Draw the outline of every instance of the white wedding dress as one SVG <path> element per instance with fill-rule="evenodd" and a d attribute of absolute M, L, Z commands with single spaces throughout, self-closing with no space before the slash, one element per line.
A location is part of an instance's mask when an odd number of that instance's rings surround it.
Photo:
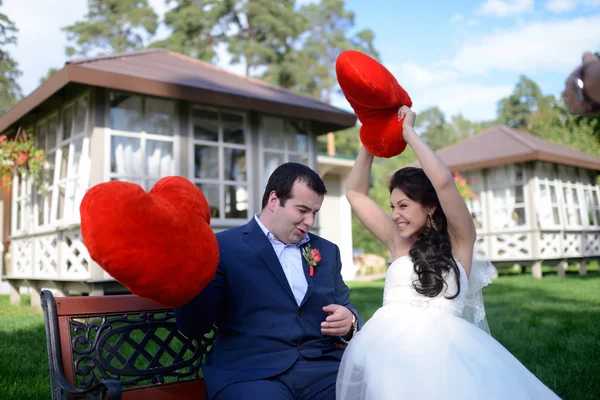
<path fill-rule="evenodd" d="M 456 281 L 454 276 L 447 278 L 448 288 L 434 299 L 418 294 L 411 283 L 417 279 L 410 256 L 404 256 L 394 261 L 389 267 L 385 283 L 383 305 L 353 338 L 345 351 L 337 378 L 336 391 L 336 400 L 349 400 L 478 399 L 558 399 L 556 395 L 520 363 L 517 359 L 489 334 L 463 318 L 463 312 L 467 304 L 470 282 L 459 262 L 461 291 L 457 298 L 450 300 L 443 295 L 451 296 L 456 293 Z M 475 307 L 474 313 L 483 314 L 482 302 L 480 307 Z M 480 321 L 485 315 L 479 315 L 475 322 Z M 474 267 L 472 274 L 480 274 Z"/>

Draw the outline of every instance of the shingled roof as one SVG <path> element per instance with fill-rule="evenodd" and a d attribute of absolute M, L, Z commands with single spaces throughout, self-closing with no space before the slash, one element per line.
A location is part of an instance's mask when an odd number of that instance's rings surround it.
<path fill-rule="evenodd" d="M 491 127 L 472 137 L 461 141 L 438 151 L 438 155 L 451 170 L 460 172 L 497 166 L 507 164 L 538 160 L 600 171 L 600 158 L 573 150 L 565 146 L 550 142 L 539 137 L 501 125 Z M 416 163 L 412 165 L 420 165 Z"/>
<path fill-rule="evenodd" d="M 150 49 L 134 52 L 79 59 L 68 62 L 64 67 L 0 118 L 0 132 L 6 129 L 69 83 L 75 83 L 157 96 L 191 101 L 209 105 L 230 107 L 289 117 L 306 119 L 317 122 L 317 134 L 346 128 L 354 125 L 357 119 L 354 114 L 306 96 L 254 79 L 234 74 L 212 65 L 174 52 L 161 49 Z"/>

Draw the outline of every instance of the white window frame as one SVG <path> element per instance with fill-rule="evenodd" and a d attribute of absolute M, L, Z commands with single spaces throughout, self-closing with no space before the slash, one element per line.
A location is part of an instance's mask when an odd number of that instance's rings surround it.
<path fill-rule="evenodd" d="M 581 189 L 582 185 L 578 182 L 580 178 L 577 167 L 568 167 L 563 165 L 559 165 L 558 170 L 558 175 L 560 182 L 560 196 L 562 200 L 563 220 L 563 226 L 565 230 L 582 230 L 587 219 L 587 215 L 584 215 L 585 200 Z M 570 211 L 575 215 L 579 215 L 580 224 L 571 223 L 569 216 Z M 569 194 L 575 193 L 577 197 L 577 206 L 570 196 L 565 196 L 565 188 Z M 574 174 L 569 174 L 570 170 Z"/>
<path fill-rule="evenodd" d="M 548 192 L 548 200 L 551 208 L 550 213 L 551 217 L 551 221 L 540 221 L 538 213 L 538 223 L 541 230 L 554 230 L 561 229 L 565 223 L 565 218 L 562 210 L 563 206 L 561 182 L 555 169 L 555 165 L 550 163 L 542 162 L 537 162 L 535 168 L 535 176 L 534 180 L 535 184 L 535 193 L 536 199 L 535 203 L 536 209 L 542 205 L 538 202 L 542 199 L 542 194 L 541 185 L 546 185 Z M 553 211 L 556 207 L 559 221 L 555 224 Z M 556 202 L 552 202 L 551 192 L 551 188 L 554 189 L 556 197 Z M 547 172 L 550 172 L 549 177 Z"/>
<path fill-rule="evenodd" d="M 43 196 L 35 192 L 34 203 L 34 208 L 33 215 L 34 221 L 33 225 L 36 232 L 47 230 L 52 228 L 52 220 L 51 222 L 53 199 L 53 192 L 55 187 L 56 167 L 56 153 L 58 148 L 57 143 L 62 130 L 62 106 L 57 110 L 40 119 L 36 124 L 36 145 L 41 147 L 39 132 L 40 126 L 48 123 L 53 118 L 57 118 L 57 129 L 55 133 L 55 139 L 53 144 L 49 145 L 48 140 L 48 129 L 45 134 L 44 156 L 46 160 L 42 174 L 42 179 L 49 164 L 48 160 L 52 159 L 55 163 L 53 176 L 49 177 L 50 181 L 46 181 L 42 180 L 42 184 L 48 192 Z M 39 216 L 39 209 L 41 205 L 44 209 L 44 223 L 40 225 Z M 43 204 L 40 204 L 40 199 L 44 199 Z"/>
<path fill-rule="evenodd" d="M 33 207 L 32 197 L 33 182 L 30 178 L 24 179 L 22 175 L 15 172 L 13 175 L 11 191 L 12 191 L 11 202 L 11 237 L 15 238 L 18 237 L 25 236 L 31 232 L 33 224 L 33 217 L 34 215 L 32 211 Z M 21 208 L 21 214 L 19 215 L 18 210 L 19 204 Z M 17 183 L 21 180 L 21 184 Z M 18 222 L 20 222 L 20 226 L 18 226 Z"/>
<path fill-rule="evenodd" d="M 586 184 L 583 188 L 584 198 L 584 202 L 586 209 L 586 217 L 584 221 L 584 225 L 595 230 L 600 227 L 600 192 L 599 187 L 591 184 Z M 593 224 L 589 224 L 589 213 L 592 213 Z M 591 206 L 587 203 L 586 194 L 590 195 Z"/>
<path fill-rule="evenodd" d="M 63 104 L 57 109 L 52 111 L 36 122 L 35 128 L 31 127 L 26 131 L 31 131 L 53 118 L 58 118 L 58 125 L 56 133 L 56 142 L 51 146 L 46 145 L 45 154 L 46 159 L 52 158 L 55 162 L 53 175 L 50 182 L 45 182 L 48 197 L 38 195 L 38 188 L 34 189 L 32 179 L 27 180 L 27 188 L 18 193 L 19 188 L 13 182 L 13 197 L 11 217 L 11 231 L 13 237 L 52 232 L 59 229 L 80 224 L 79 211 L 79 205 L 82 198 L 89 186 L 90 164 L 90 155 L 89 142 L 93 109 L 91 91 L 87 90 Z M 82 98 L 87 98 L 87 106 L 83 131 L 64 140 L 64 117 L 66 108 L 75 106 Z M 28 196 L 27 205 L 28 215 L 28 221 L 17 230 L 17 202 L 25 200 L 24 196 Z M 75 176 L 73 167 L 74 155 L 74 142 L 81 139 L 82 145 L 80 158 L 79 173 Z M 58 179 L 60 175 L 60 166 L 59 162 L 62 158 L 62 150 L 66 145 L 69 149 L 69 156 L 67 160 L 67 175 L 62 180 Z M 62 185 L 65 189 L 65 200 L 62 219 L 57 218 L 58 206 L 58 189 Z M 39 224 L 39 202 L 41 198 L 50 198 L 50 206 L 44 201 L 44 224 Z M 67 194 L 76 191 L 76 182 L 83 189 L 71 201 Z M 40 145 L 38 136 L 36 138 L 36 145 Z M 71 125 L 73 130 L 75 125 L 72 120 Z"/>
<path fill-rule="evenodd" d="M 487 179 L 488 183 L 488 190 L 490 198 L 490 207 L 496 208 L 494 190 L 504 189 L 505 193 L 510 190 L 513 189 L 515 193 L 515 203 L 513 208 L 523 208 L 524 210 L 525 219 L 524 224 L 515 226 L 498 228 L 494 226 L 494 213 L 490 211 L 490 221 L 489 232 L 521 232 L 529 229 L 531 218 L 527 205 L 528 203 L 528 190 L 527 192 L 528 174 L 527 165 L 523 163 L 517 164 L 509 164 L 492 168 L 505 168 L 507 165 L 512 174 L 508 175 L 505 175 L 506 181 L 499 183 L 493 183 L 490 175 L 492 171 L 488 175 Z M 516 186 L 522 186 L 523 190 L 523 201 L 518 203 L 516 201 Z M 522 177 L 521 181 L 517 181 L 514 168 L 521 167 L 522 173 Z"/>
<path fill-rule="evenodd" d="M 217 185 L 219 189 L 219 217 L 211 217 L 211 225 L 228 226 L 239 226 L 241 221 L 245 221 L 251 218 L 254 208 L 253 171 L 251 139 L 247 113 L 243 111 L 225 108 L 212 107 L 190 103 L 188 118 L 188 135 L 190 143 L 188 154 L 188 178 L 195 184 L 202 184 Z M 218 179 L 195 178 L 195 145 L 208 146 L 218 149 Z M 218 136 L 217 141 L 198 139 L 194 138 L 194 126 L 193 113 L 194 109 L 203 110 L 218 113 Z M 247 218 L 226 218 L 225 186 L 236 186 L 245 187 L 248 193 Z M 247 171 L 246 182 L 233 181 L 224 179 L 224 163 L 225 149 L 235 149 L 244 150 L 246 155 L 246 167 Z M 238 144 L 225 142 L 223 136 L 222 113 L 237 115 L 243 117 L 244 137 L 244 144 Z"/>
<path fill-rule="evenodd" d="M 104 181 L 117 180 L 132 182 L 140 185 L 144 190 L 149 191 L 161 177 L 155 177 L 147 174 L 147 167 L 146 146 L 148 140 L 157 141 L 168 142 L 173 144 L 173 157 L 174 163 L 172 175 L 180 175 L 180 161 L 179 157 L 180 151 L 179 102 L 173 99 L 153 96 L 119 90 L 106 90 L 105 117 L 105 137 L 104 148 L 106 149 L 104 153 Z M 144 126 L 140 132 L 125 131 L 111 128 L 110 123 L 110 95 L 112 92 L 125 94 L 142 98 L 142 116 L 144 123 L 146 116 L 146 98 L 155 98 L 170 101 L 174 103 L 174 123 L 173 132 L 171 136 L 147 133 Z M 123 175 L 116 172 L 111 172 L 111 162 L 112 152 L 111 141 L 114 136 L 119 137 L 131 138 L 140 140 L 140 150 L 143 157 L 143 175 Z"/>
<path fill-rule="evenodd" d="M 93 104 L 91 90 L 64 104 L 61 108 L 61 113 L 59 133 L 57 140 L 54 177 L 52 188 L 52 203 L 50 219 L 50 223 L 54 225 L 70 226 L 80 223 L 79 206 L 84 195 L 89 186 L 91 169 L 90 146 L 90 139 Z M 65 139 L 64 115 L 67 108 L 76 106 L 78 101 L 87 97 L 87 106 L 84 128 L 83 132 L 75 134 L 74 129 L 75 113 L 73 119 L 71 126 L 72 131 L 69 137 Z M 74 174 L 75 141 L 82 140 L 78 175 Z M 65 177 L 60 178 L 63 150 L 68 146 L 67 173 Z M 58 200 L 60 187 L 64 187 L 64 208 L 62 217 L 58 219 Z M 74 194 L 71 200 L 69 193 Z M 81 190 L 77 191 L 78 186 Z"/>

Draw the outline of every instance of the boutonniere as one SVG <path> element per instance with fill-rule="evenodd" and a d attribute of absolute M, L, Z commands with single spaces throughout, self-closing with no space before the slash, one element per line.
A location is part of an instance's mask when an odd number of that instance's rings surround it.
<path fill-rule="evenodd" d="M 314 267 L 317 267 L 317 264 L 321 261 L 321 257 L 320 253 L 318 249 L 312 249 L 310 244 L 303 248 L 302 252 L 305 259 L 309 265 L 309 276 L 312 277 L 314 276 Z"/>

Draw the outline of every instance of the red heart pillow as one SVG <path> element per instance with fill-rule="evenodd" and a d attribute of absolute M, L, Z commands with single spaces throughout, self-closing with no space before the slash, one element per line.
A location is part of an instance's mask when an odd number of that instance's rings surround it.
<path fill-rule="evenodd" d="M 360 131 L 361 142 L 370 153 L 378 157 L 388 158 L 402 153 L 407 145 L 402 136 L 402 120 L 398 121 L 398 109 L 402 106 L 413 106 L 409 95 L 399 84 L 393 75 L 382 65 L 372 58 L 358 51 L 349 50 L 341 53 L 336 62 L 336 71 L 338 82 L 346 98 L 354 110 L 362 125 Z"/>
<path fill-rule="evenodd" d="M 180 306 L 188 302 L 206 287 L 215 275 L 219 257 L 218 243 L 210 225 L 209 205 L 199 188 L 183 177 L 174 176 L 161 179 L 147 194 L 139 185 L 120 181 L 113 181 L 96 185 L 85 194 L 80 207 L 82 237 L 92 259 L 113 277 L 129 289 L 132 293 L 169 307 Z"/>

